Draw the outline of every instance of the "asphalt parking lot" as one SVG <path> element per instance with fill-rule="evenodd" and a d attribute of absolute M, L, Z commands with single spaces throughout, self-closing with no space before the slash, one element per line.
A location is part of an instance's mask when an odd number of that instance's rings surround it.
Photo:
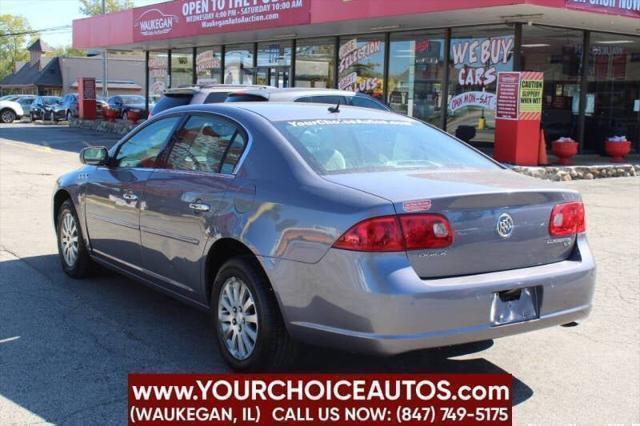
<path fill-rule="evenodd" d="M 50 210 L 50 193 L 57 176 L 79 165 L 77 152 L 86 145 L 111 145 L 117 140 L 84 130 L 22 123 L 0 126 L 0 424 L 17 424 L 45 422 L 69 424 L 122 424 L 126 420 L 127 372 L 218 372 L 227 371 L 208 328 L 207 315 L 108 271 L 84 281 L 69 280 L 59 266 Z M 569 328 L 559 327 L 489 342 L 421 352 L 389 359 L 367 358 L 329 350 L 307 350 L 294 368 L 300 371 L 329 372 L 436 372 L 479 373 L 508 372 L 514 376 L 514 424 L 640 424 L 640 178 L 619 178 L 565 183 L 582 192 L 587 208 L 588 232 L 599 270 L 593 313 L 583 324 Z"/>

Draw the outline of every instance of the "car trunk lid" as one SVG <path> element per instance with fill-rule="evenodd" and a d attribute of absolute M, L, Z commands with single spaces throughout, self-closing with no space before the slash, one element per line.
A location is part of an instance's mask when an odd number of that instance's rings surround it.
<path fill-rule="evenodd" d="M 432 278 L 477 274 L 546 264 L 566 260 L 571 254 L 575 237 L 552 238 L 548 231 L 551 212 L 555 205 L 564 202 L 579 200 L 577 192 L 562 190 L 550 183 L 525 177 L 508 170 L 494 170 L 462 171 L 413 171 L 331 175 L 323 176 L 329 181 L 377 195 L 392 202 L 398 214 L 423 212 L 443 214 L 449 221 L 454 233 L 453 245 L 443 249 L 407 251 L 412 266 L 421 278 Z M 499 221 L 506 213 L 514 223 L 511 232 L 499 232 Z"/>

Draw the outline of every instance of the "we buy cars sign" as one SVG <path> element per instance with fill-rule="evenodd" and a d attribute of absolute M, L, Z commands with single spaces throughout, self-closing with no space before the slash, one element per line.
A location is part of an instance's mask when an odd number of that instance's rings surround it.
<path fill-rule="evenodd" d="M 249 30 L 306 24 L 310 23 L 310 0 L 185 0 L 158 4 L 134 9 L 134 41 L 144 41 L 170 39 L 218 33 Z"/>

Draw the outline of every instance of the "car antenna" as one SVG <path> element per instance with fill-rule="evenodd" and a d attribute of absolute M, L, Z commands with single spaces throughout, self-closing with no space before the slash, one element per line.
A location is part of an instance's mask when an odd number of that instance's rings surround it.
<path fill-rule="evenodd" d="M 330 107 L 328 108 L 329 112 L 334 113 L 339 113 L 340 111 L 340 100 L 339 98 L 337 105 L 334 107 Z"/>

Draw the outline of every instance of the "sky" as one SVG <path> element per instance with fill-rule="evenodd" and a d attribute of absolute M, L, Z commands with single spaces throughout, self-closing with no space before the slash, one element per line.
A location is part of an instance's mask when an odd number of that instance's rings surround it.
<path fill-rule="evenodd" d="M 74 19 L 83 17 L 79 12 L 79 0 L 0 0 L 0 14 L 20 15 L 28 19 L 33 30 L 35 30 L 70 25 Z M 72 41 L 72 32 L 70 26 L 69 28 L 53 32 L 43 32 L 40 37 L 49 45 L 53 47 L 70 46 Z M 142 6 L 167 1 L 165 0 L 134 0 L 135 6 Z"/>

